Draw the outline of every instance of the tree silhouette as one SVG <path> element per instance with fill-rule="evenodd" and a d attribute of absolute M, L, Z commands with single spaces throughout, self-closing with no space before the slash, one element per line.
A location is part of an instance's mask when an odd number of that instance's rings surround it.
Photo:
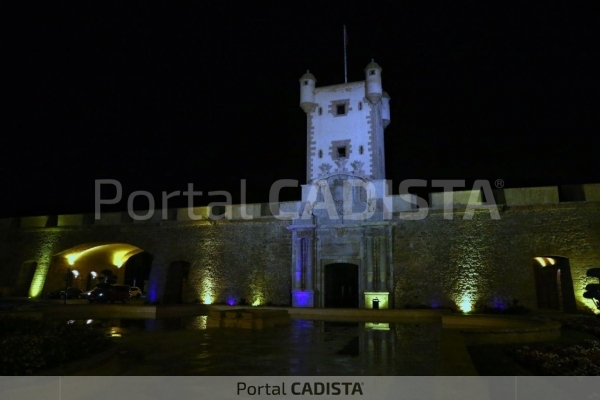
<path fill-rule="evenodd" d="M 598 309 L 600 309 L 600 284 L 593 283 L 591 284 L 587 284 L 585 288 L 585 293 L 584 291 L 583 297 L 592 300 Z M 586 276 L 598 278 L 600 281 L 600 268 L 593 268 L 586 271 Z"/>
<path fill-rule="evenodd" d="M 115 284 L 116 283 L 118 278 L 117 275 L 114 274 L 112 270 L 108 269 L 104 269 L 100 272 L 103 274 L 104 278 L 104 282 L 107 283 Z"/>

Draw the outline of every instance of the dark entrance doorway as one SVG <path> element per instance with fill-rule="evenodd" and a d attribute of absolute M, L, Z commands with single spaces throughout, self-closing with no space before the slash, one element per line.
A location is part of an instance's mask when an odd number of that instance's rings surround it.
<path fill-rule="evenodd" d="M 171 263 L 169 266 L 165 287 L 165 291 L 163 299 L 163 304 L 182 304 L 184 296 L 184 291 L 189 273 L 190 263 L 183 261 L 177 261 Z"/>
<path fill-rule="evenodd" d="M 537 305 L 539 309 L 545 309 L 568 312 L 576 312 L 576 305 L 573 284 L 570 268 L 569 259 L 565 257 L 557 256 L 546 256 L 533 258 L 533 264 L 537 298 Z"/>
<path fill-rule="evenodd" d="M 144 295 L 148 289 L 146 286 L 146 282 L 148 282 L 151 270 L 152 261 L 152 257 L 148 252 L 144 251 L 144 252 L 139 253 L 132 256 L 126 261 L 125 266 L 124 283 L 131 286 L 139 287 Z"/>
<path fill-rule="evenodd" d="M 359 304 L 358 277 L 358 265 L 346 263 L 329 264 L 325 268 L 325 307 L 332 308 L 358 308 Z"/>

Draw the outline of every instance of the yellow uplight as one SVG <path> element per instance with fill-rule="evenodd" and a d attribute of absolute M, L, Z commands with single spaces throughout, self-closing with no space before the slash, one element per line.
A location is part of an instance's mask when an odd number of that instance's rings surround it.
<path fill-rule="evenodd" d="M 538 257 L 534 258 L 542 267 L 545 267 L 547 265 L 544 257 Z"/>
<path fill-rule="evenodd" d="M 213 286 L 210 278 L 205 278 L 203 284 L 204 288 L 203 299 L 203 303 L 207 305 L 212 304 L 213 300 L 212 291 Z"/>
<path fill-rule="evenodd" d="M 119 268 L 126 262 L 129 257 L 124 257 L 131 251 L 129 250 L 123 250 L 121 251 L 115 251 L 113 254 L 113 264 L 118 268 Z"/>
<path fill-rule="evenodd" d="M 71 253 L 66 256 L 68 263 L 72 266 L 76 260 L 81 254 L 82 253 Z"/>
<path fill-rule="evenodd" d="M 472 303 L 470 298 L 466 297 L 461 301 L 460 305 L 460 309 L 465 313 L 472 311 Z"/>
<path fill-rule="evenodd" d="M 535 257 L 534 259 L 543 267 L 547 266 L 548 265 L 554 265 L 556 264 L 556 260 L 554 258 L 546 257 Z"/>

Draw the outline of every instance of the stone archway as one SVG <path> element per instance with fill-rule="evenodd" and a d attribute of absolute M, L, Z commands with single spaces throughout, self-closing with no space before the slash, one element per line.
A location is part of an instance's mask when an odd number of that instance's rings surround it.
<path fill-rule="evenodd" d="M 133 287 L 139 287 L 144 295 L 148 289 L 147 284 L 149 280 L 153 257 L 149 252 L 144 251 L 133 255 L 128 259 L 124 265 L 125 270 L 124 275 L 124 283 Z"/>
<path fill-rule="evenodd" d="M 532 261 L 536 289 L 537 305 L 538 309 L 542 309 L 569 312 L 576 312 L 576 304 L 574 290 L 569 261 L 568 257 L 556 256 L 543 256 L 541 257 L 535 257 Z"/>
<path fill-rule="evenodd" d="M 117 242 L 92 242 L 74 246 L 52 256 L 48 269 L 40 279 L 43 283 L 43 292 L 33 286 L 38 283 L 32 282 L 30 291 L 31 295 L 35 296 L 64 288 L 66 272 L 71 271 L 67 285 L 79 288 L 84 291 L 94 287 L 99 282 L 98 278 L 104 275 L 102 271 L 109 271 L 114 275 L 116 283 L 124 283 L 126 272 L 126 263 L 133 256 L 145 251 L 141 248 L 127 243 Z"/>
<path fill-rule="evenodd" d="M 326 308 L 359 308 L 359 268 L 357 264 L 343 263 L 333 263 L 325 266 L 325 285 L 324 302 Z"/>

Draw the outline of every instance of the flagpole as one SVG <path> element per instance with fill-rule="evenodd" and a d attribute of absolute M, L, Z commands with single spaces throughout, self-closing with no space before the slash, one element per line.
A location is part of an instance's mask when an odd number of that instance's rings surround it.
<path fill-rule="evenodd" d="M 344 69 L 345 79 L 345 83 L 347 83 L 347 65 L 346 48 L 347 40 L 346 29 L 345 25 L 343 26 L 344 30 L 344 35 L 343 39 L 344 43 Z"/>

